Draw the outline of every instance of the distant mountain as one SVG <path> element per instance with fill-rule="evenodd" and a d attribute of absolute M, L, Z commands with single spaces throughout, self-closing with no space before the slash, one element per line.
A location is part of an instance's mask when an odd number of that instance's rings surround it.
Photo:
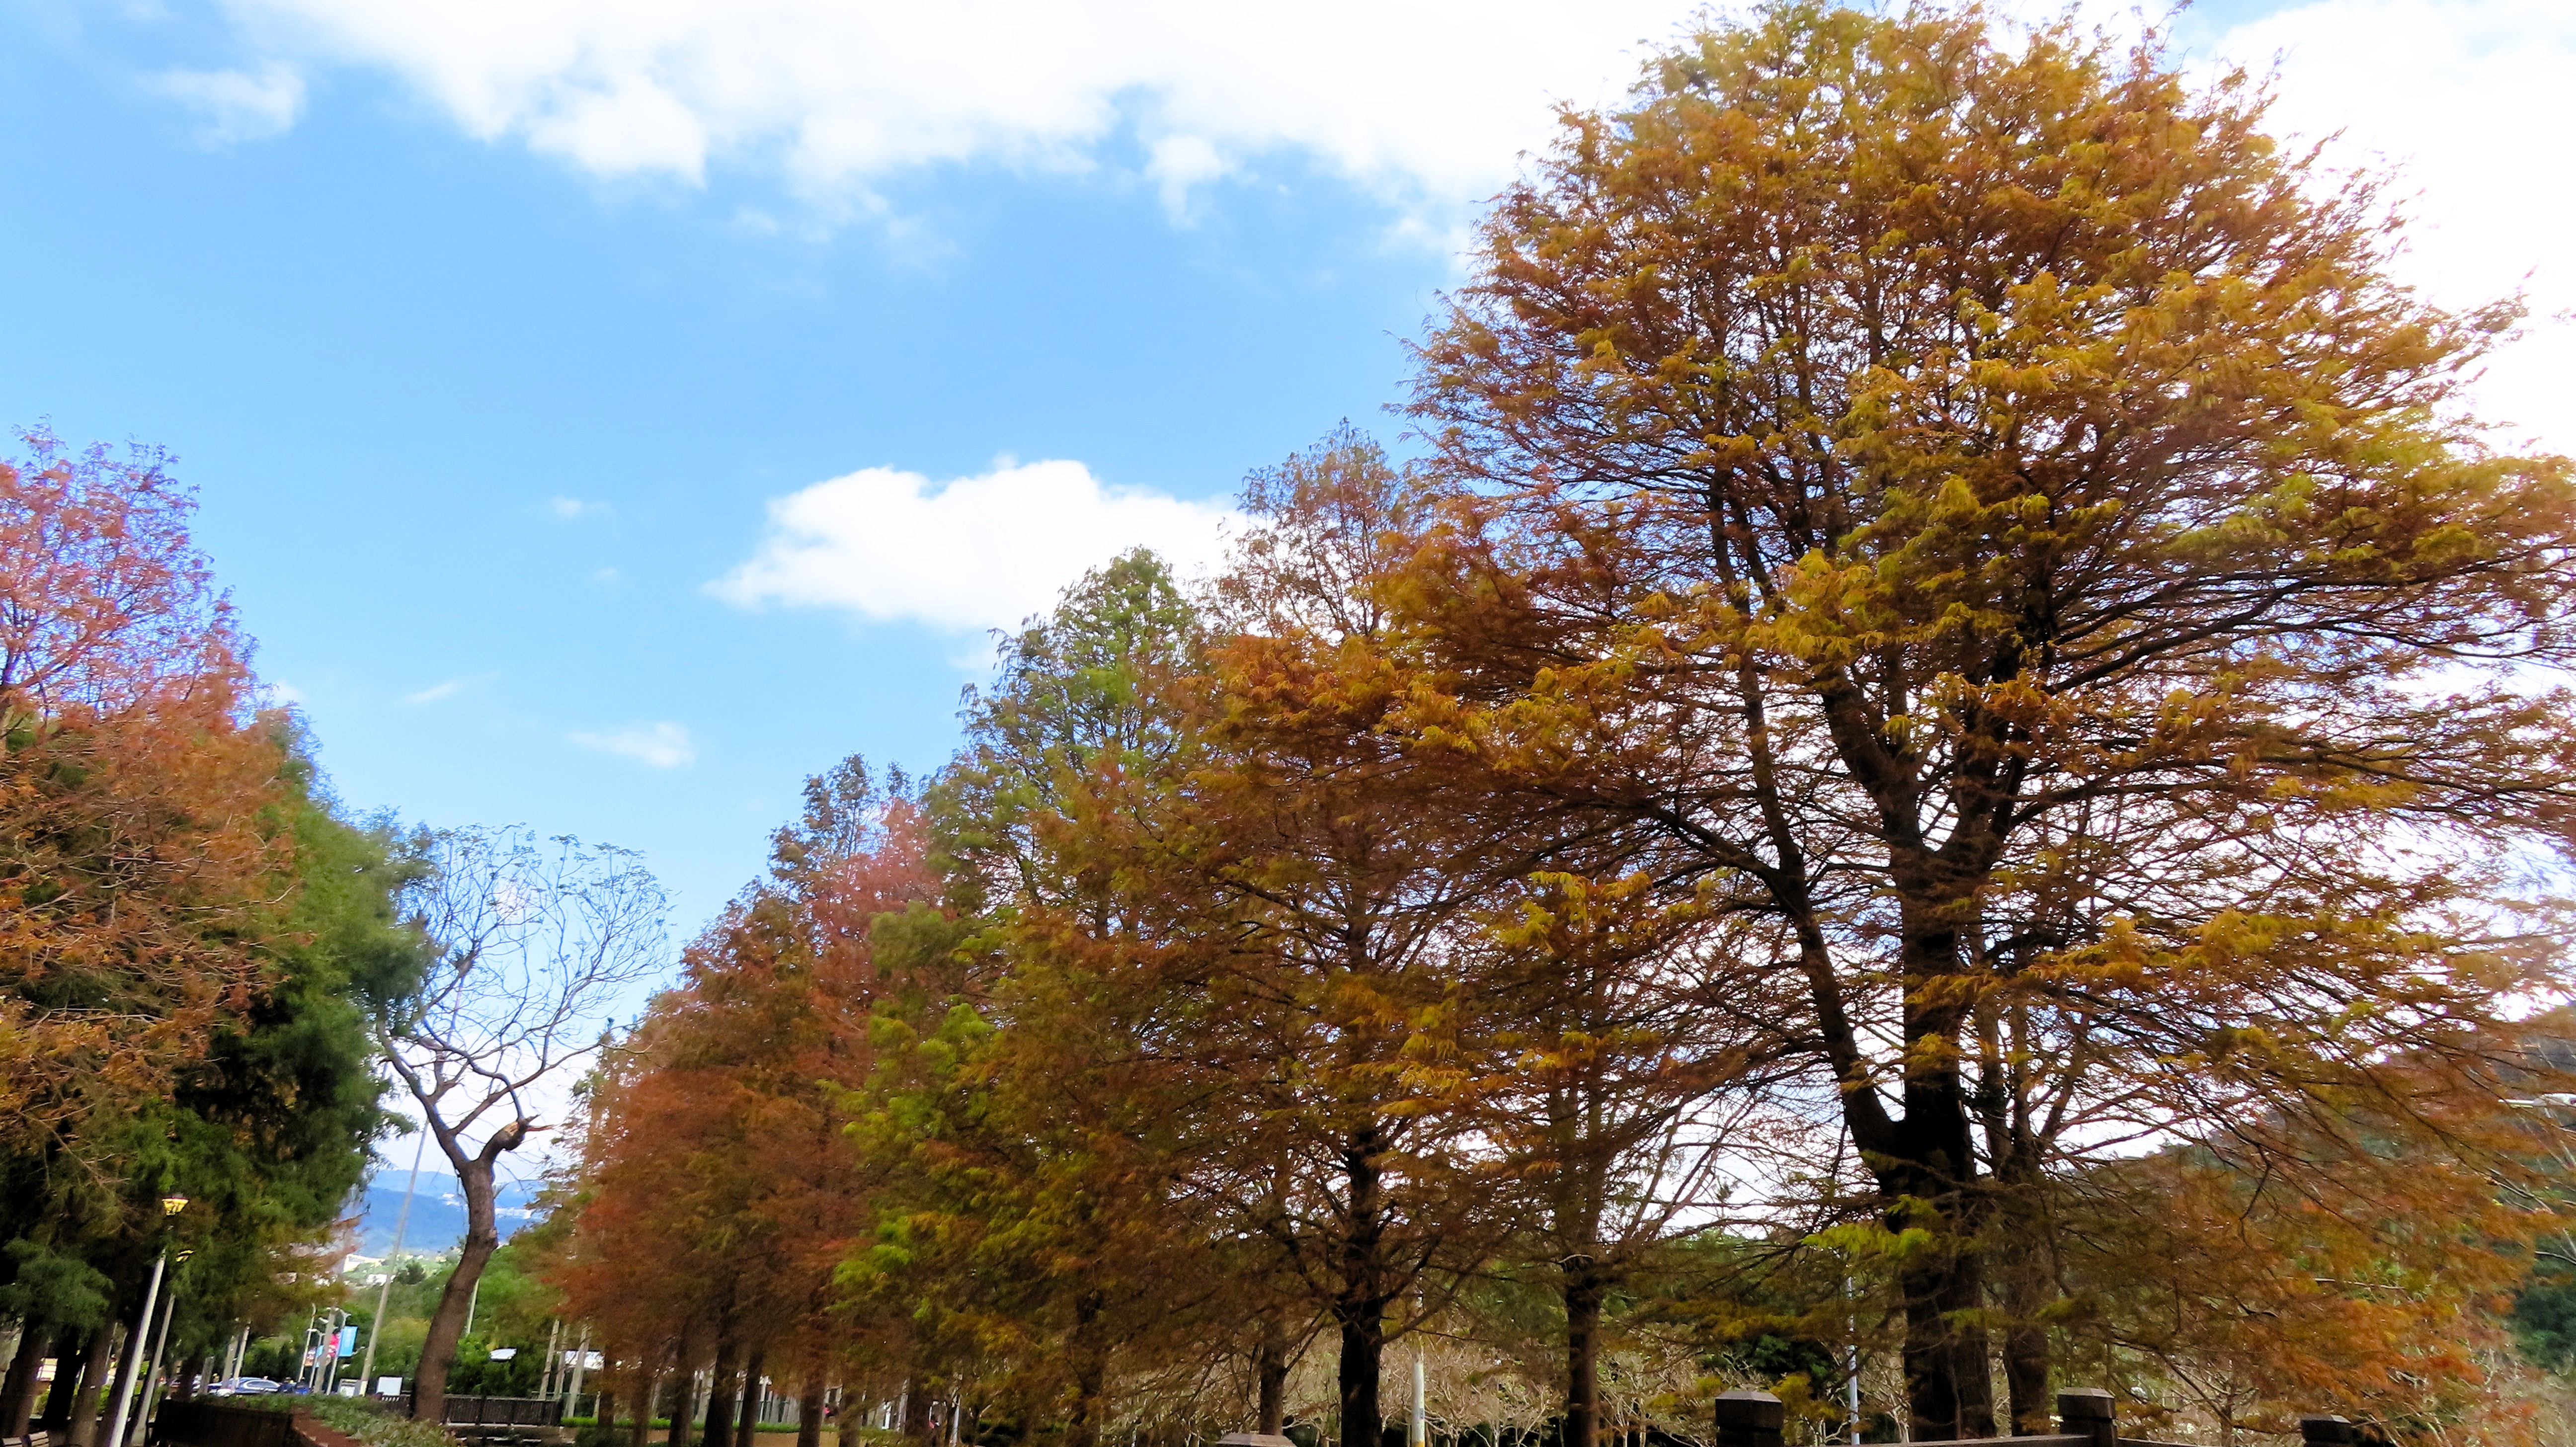
<path fill-rule="evenodd" d="M 458 1247 L 466 1230 L 465 1204 L 460 1183 L 454 1176 L 422 1170 L 402 1237 L 403 1254 L 437 1255 Z M 357 1254 L 380 1258 L 393 1248 L 397 1219 L 401 1216 L 409 1170 L 405 1167 L 380 1170 L 363 1192 Z M 535 1183 L 504 1181 L 496 1191 L 497 1227 L 504 1241 L 535 1218 L 531 1205 L 541 1188 Z"/>

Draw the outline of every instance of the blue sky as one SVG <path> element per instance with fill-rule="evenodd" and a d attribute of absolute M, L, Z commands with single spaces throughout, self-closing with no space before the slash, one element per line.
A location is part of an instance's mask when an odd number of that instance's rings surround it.
<path fill-rule="evenodd" d="M 952 746 L 957 695 L 989 651 L 982 632 L 1128 540 L 1200 546 L 1238 479 L 1348 418 L 1391 435 L 1411 338 L 1456 275 L 1461 228 L 1547 128 L 1548 98 L 1609 99 L 1631 72 L 1637 37 L 1670 33 L 1686 6 L 1318 5 L 1270 17 L 1177 6 L 984 4 L 919 14 L 866 4 L 455 0 L 406 8 L 335 0 L 75 4 L 0 0 L 0 158 L 14 203 L 0 249 L 11 344 L 0 350 L 0 421 L 170 446 L 203 497 L 198 531 L 259 642 L 262 675 L 302 703 L 347 803 L 437 824 L 518 822 L 643 849 L 691 929 L 754 872 L 801 779 L 849 752 L 926 771 Z M 2565 152 L 2496 140 L 2555 133 L 2576 39 L 2564 7 L 2531 0 L 2241 0 L 2184 18 L 2196 56 L 2283 60 L 2284 123 L 2402 161 L 2438 226 L 2408 263 L 2435 292 L 2469 298 L 2527 283 L 2545 311 L 2574 304 L 2550 238 L 2567 234 Z M 2526 431 L 2566 437 L 2549 410 L 2576 354 L 2554 324 L 2499 363 L 2493 404 Z"/>

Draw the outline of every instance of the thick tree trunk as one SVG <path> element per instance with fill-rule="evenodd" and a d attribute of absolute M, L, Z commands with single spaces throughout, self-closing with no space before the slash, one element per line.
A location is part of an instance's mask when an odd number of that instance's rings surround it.
<path fill-rule="evenodd" d="M 1098 1354 L 1088 1354 L 1080 1364 L 1075 1383 L 1076 1399 L 1064 1441 L 1065 1447 L 1099 1447 L 1104 1404 L 1106 1371 L 1104 1361 Z"/>
<path fill-rule="evenodd" d="M 905 1381 L 901 1403 L 901 1429 L 906 1436 L 918 1442 L 928 1442 L 930 1438 L 930 1396 L 925 1373 L 916 1365 Z"/>
<path fill-rule="evenodd" d="M 798 1398 L 798 1423 L 796 1447 L 819 1447 L 824 1405 L 824 1391 L 818 1380 L 809 1378 Z"/>
<path fill-rule="evenodd" d="M 738 1347 L 729 1331 L 719 1337 L 709 1387 L 708 1405 L 702 1441 L 705 1447 L 730 1447 L 738 1389 Z"/>
<path fill-rule="evenodd" d="M 77 1381 L 70 1405 L 67 1438 L 72 1447 L 94 1447 L 101 1429 L 99 1421 L 102 1398 L 100 1385 L 110 1374 L 110 1363 L 114 1359 L 118 1329 L 111 1323 L 101 1327 L 91 1341 Z"/>
<path fill-rule="evenodd" d="M 594 1437 L 601 1443 L 613 1442 L 620 1405 L 618 1395 L 613 1387 L 604 1385 L 595 1395 L 592 1414 L 594 1421 Z M 579 1403 L 572 1404 L 577 1408 Z"/>
<path fill-rule="evenodd" d="M 1986 1307 L 1983 1262 L 1977 1243 L 1982 1201 L 1974 1176 L 1976 1164 L 1968 1102 L 1955 1068 L 1916 1066 L 1904 1085 L 1905 1119 L 1896 1131 L 1898 1148 L 1877 1166 L 1880 1188 L 1890 1200 L 1890 1224 L 1894 1229 L 1930 1228 L 1936 1244 L 1912 1257 L 1899 1274 L 1906 1322 L 1903 1355 L 1913 1432 L 1918 1439 L 1982 1438 L 1994 1435 L 1995 1423 L 1988 1334 L 1981 1323 Z M 1935 1032 L 1909 1029 L 1911 1039 Z"/>
<path fill-rule="evenodd" d="M 671 1447 L 685 1447 L 693 1439 L 698 1398 L 698 1361 L 706 1346 L 704 1321 L 694 1318 L 684 1324 L 680 1340 L 676 1348 L 676 1377 L 672 1387 L 674 1397 L 666 1439 Z"/>
<path fill-rule="evenodd" d="M 2050 1341 L 2041 1316 L 2055 1295 L 2054 1253 L 2048 1214 L 2037 1196 L 2036 1168 L 2028 1152 L 2017 1152 L 2004 1173 L 2006 1194 L 1999 1210 L 2007 1231 L 1998 1260 L 2006 1322 L 2002 1346 L 2012 1435 L 2047 1435 L 2053 1430 L 2054 1401 L 2050 1388 Z"/>
<path fill-rule="evenodd" d="M 1255 1361 L 1257 1400 L 1257 1432 L 1275 1435 L 1281 1433 L 1284 1423 L 1285 1384 L 1290 1371 L 1285 1330 L 1274 1317 L 1266 1318 Z"/>
<path fill-rule="evenodd" d="M 0 1436 L 17 1437 L 26 1435 L 36 1399 L 37 1375 L 43 1358 L 51 1352 L 55 1331 L 50 1323 L 29 1323 L 23 1331 L 4 1384 L 0 1382 Z"/>
<path fill-rule="evenodd" d="M 697 1371 L 691 1363 L 683 1362 L 673 1384 L 673 1398 L 664 1440 L 669 1447 L 687 1447 L 694 1439 L 699 1386 Z"/>
<path fill-rule="evenodd" d="M 1908 1257 L 1898 1274 L 1906 1325 L 1902 1354 L 1913 1435 L 1918 1439 L 1986 1438 L 1995 1430 L 1981 1234 L 1992 1200 L 1980 1173 L 1971 1097 L 1960 1069 L 1971 1012 L 1959 981 L 1964 928 L 1973 922 L 1974 892 L 1959 888 L 1958 866 L 1918 847 L 1894 849 L 1893 870 L 1902 919 L 1903 1039 L 1907 1044 L 1899 1119 L 1891 1120 L 1878 1093 L 1855 1082 L 1844 1094 L 1845 1123 L 1877 1180 L 1891 1228 L 1927 1231 L 1931 1242 Z M 1819 1012 L 1838 1016 L 1839 1001 L 1825 1000 Z M 1846 1056 L 1857 1069 L 1858 1056 L 1845 1041 Z"/>
<path fill-rule="evenodd" d="M 1348 1197 L 1340 1293 L 1332 1307 L 1340 1333 L 1338 1381 L 1342 1447 L 1381 1447 L 1383 1426 L 1378 1393 L 1385 1339 L 1384 1316 L 1392 1295 L 1385 1289 L 1383 1181 L 1378 1158 L 1382 1134 L 1374 1124 L 1355 1130 L 1346 1142 L 1343 1161 Z"/>
<path fill-rule="evenodd" d="M 1064 1447 L 1098 1447 L 1101 1424 L 1105 1416 L 1106 1344 L 1100 1339 L 1106 1304 L 1100 1292 L 1084 1292 L 1075 1302 L 1075 1320 L 1069 1343 L 1074 1359 L 1074 1399 L 1064 1439 Z"/>
<path fill-rule="evenodd" d="M 1598 1361 L 1600 1324 L 1605 1290 L 1591 1257 L 1570 1258 L 1564 1272 L 1563 1299 L 1567 1317 L 1567 1376 L 1562 1447 L 1596 1447 L 1599 1415 Z"/>
<path fill-rule="evenodd" d="M 48 1431 L 57 1434 L 66 1434 L 87 1364 L 98 1355 L 97 1335 L 109 1331 L 108 1327 L 100 1326 L 90 1336 L 75 1338 L 79 1344 L 75 1350 L 64 1352 L 57 1364 L 57 1376 L 45 1401 L 42 1423 Z"/>
<path fill-rule="evenodd" d="M 474 1297 L 474 1287 L 499 1244 L 495 1206 L 494 1161 L 499 1152 L 489 1146 L 481 1157 L 468 1157 L 449 1151 L 451 1163 L 457 1170 L 467 1209 L 467 1230 L 456 1266 L 446 1281 L 430 1321 L 415 1378 L 413 1419 L 433 1423 L 443 1422 L 447 1382 Z"/>
<path fill-rule="evenodd" d="M 734 1447 L 753 1447 L 763 1390 L 761 1385 L 765 1362 L 765 1349 L 755 1348 L 745 1366 Z"/>
<path fill-rule="evenodd" d="M 656 1363 L 640 1363 L 635 1417 L 628 1439 L 628 1447 L 647 1447 L 651 1425 L 664 1379 Z"/>
<path fill-rule="evenodd" d="M 684 1360 L 674 1383 L 674 1397 L 665 1436 L 668 1447 L 687 1447 L 695 1438 L 696 1418 L 699 1402 L 698 1371 L 691 1362 Z"/>

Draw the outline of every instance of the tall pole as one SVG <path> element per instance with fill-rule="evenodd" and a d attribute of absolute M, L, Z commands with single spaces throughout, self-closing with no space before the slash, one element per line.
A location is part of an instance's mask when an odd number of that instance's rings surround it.
<path fill-rule="evenodd" d="M 336 1320 L 330 1339 L 330 1348 L 324 1366 L 323 1380 L 320 1390 L 326 1394 L 335 1391 L 340 1371 L 339 1364 L 343 1354 L 342 1347 L 348 1340 L 348 1335 L 353 1329 L 349 1313 L 343 1308 L 335 1311 Z"/>
<path fill-rule="evenodd" d="M 117 1393 L 109 1429 L 103 1440 L 111 1444 L 122 1444 L 125 1439 L 125 1428 L 130 1415 L 132 1378 L 139 1365 L 145 1340 L 149 1335 L 167 1262 L 166 1248 L 155 1260 L 148 1284 L 142 1311 L 128 1345 L 125 1364 L 117 1374 Z"/>
<path fill-rule="evenodd" d="M 362 1392 L 372 1393 L 374 1385 L 373 1369 L 377 1342 L 380 1338 L 395 1267 L 395 1259 L 402 1247 L 428 1135 L 423 1130 L 419 1138 L 392 1244 L 385 1259 L 386 1272 L 384 1281 L 380 1283 L 379 1296 L 360 1372 Z"/>
<path fill-rule="evenodd" d="M 1851 1316 L 1849 1305 L 1853 1292 L 1853 1279 L 1847 1275 L 1843 1283 L 1847 1312 L 1847 1329 L 1850 1333 L 1846 1356 L 1846 1409 L 1849 1442 L 1857 1447 L 1862 1440 L 1860 1371 L 1860 1351 L 1855 1317 Z"/>
<path fill-rule="evenodd" d="M 589 1323 L 585 1322 L 580 1333 L 579 1340 L 574 1352 L 564 1415 L 569 1416 L 578 1415 L 590 1337 Z M 602 1427 L 613 1427 L 614 1423 L 606 1423 Z"/>
<path fill-rule="evenodd" d="M 317 1308 L 307 1323 L 305 1354 L 308 1359 L 301 1364 L 298 1380 L 314 1391 L 319 1391 L 323 1358 L 329 1332 L 330 1310 Z"/>
<path fill-rule="evenodd" d="M 134 1427 L 135 1436 L 141 1439 L 146 1433 L 157 1397 L 156 1389 L 163 1360 L 168 1346 L 172 1319 L 175 1313 L 176 1285 L 174 1279 L 172 1289 L 164 1299 L 157 1335 L 143 1383 L 142 1407 Z M 181 1253 L 183 1266 L 186 1253 Z"/>
<path fill-rule="evenodd" d="M 1422 1327 L 1416 1329 L 1416 1347 L 1413 1368 L 1412 1397 L 1408 1431 L 1409 1447 L 1427 1447 L 1427 1423 L 1425 1347 Z"/>

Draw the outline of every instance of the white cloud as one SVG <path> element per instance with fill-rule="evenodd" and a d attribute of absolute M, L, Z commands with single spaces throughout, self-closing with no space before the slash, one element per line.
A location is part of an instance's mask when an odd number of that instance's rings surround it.
<path fill-rule="evenodd" d="M 2558 447 L 2576 447 L 2576 428 L 2564 418 L 2567 381 L 2576 375 L 2576 328 L 2547 318 L 2576 306 L 2576 262 L 2565 240 L 2576 227 L 2576 161 L 2564 144 L 2569 79 L 2576 76 L 2576 8 L 2558 0 L 2316 0 L 2234 28 L 2217 41 L 2219 53 L 2259 67 L 2281 56 L 2275 128 L 2314 140 L 2341 132 L 2329 155 L 2348 165 L 2379 160 L 2400 166 L 2399 197 L 2420 192 L 2408 207 L 2419 220 L 2400 273 L 2436 299 L 2455 305 L 2487 301 L 2526 285 L 2537 319 L 2530 336 L 2499 355 L 2480 389 L 2484 411 Z"/>
<path fill-rule="evenodd" d="M 549 499 L 548 508 L 552 515 L 560 520 L 571 521 L 590 516 L 606 515 L 612 508 L 605 502 L 584 500 L 567 496 L 557 496 Z"/>
<path fill-rule="evenodd" d="M 909 619 L 952 630 L 1009 627 L 1050 606 L 1064 586 L 1128 548 L 1149 546 L 1187 575 L 1215 562 L 1230 512 L 1223 504 L 1185 501 L 1149 491 L 1104 488 L 1080 462 L 1058 460 L 1016 465 L 1005 460 L 989 472 L 936 485 L 920 474 L 875 467 L 819 483 L 770 503 L 770 531 L 756 555 L 710 587 L 718 596 L 744 607 L 768 604 L 839 607 L 874 621 Z"/>
<path fill-rule="evenodd" d="M 659 174 L 698 182 L 713 163 L 751 155 L 778 162 L 806 192 L 844 199 L 901 170 L 971 160 L 1076 170 L 1096 163 L 1099 143 L 1130 128 L 1154 157 L 1151 177 L 1168 195 L 1276 150 L 1295 150 L 1354 180 L 1405 199 L 1468 204 L 1508 180 L 1516 151 L 1545 142 L 1555 100 L 1598 103 L 1634 77 L 1639 40 L 1667 38 L 1693 7 L 1675 0 L 1602 0 L 1571 6 L 1540 0 L 1321 0 L 1298 6 L 1213 5 L 1186 0 L 971 0 L 935 6 L 876 0 L 456 0 L 436 5 L 385 5 L 376 0 L 221 0 L 243 38 L 277 55 L 390 70 L 477 137 L 515 140 L 603 176 Z"/>
<path fill-rule="evenodd" d="M 460 678 L 448 680 L 404 696 L 403 703 L 419 705 L 441 700 L 453 695 L 465 686 L 468 680 Z"/>
<path fill-rule="evenodd" d="M 162 72 L 150 78 L 152 88 L 188 106 L 201 116 L 200 139 L 214 145 L 261 139 L 284 132 L 292 126 L 301 111 L 305 93 L 302 79 L 293 68 L 273 60 L 253 72 L 234 69 L 204 71 L 179 69 Z"/>
<path fill-rule="evenodd" d="M 1157 183 L 1160 199 L 1167 214 L 1176 222 L 1185 219 L 1191 189 L 1220 178 L 1234 168 L 1206 138 L 1193 135 L 1175 135 L 1158 140 L 1152 148 L 1145 174 Z"/>
<path fill-rule="evenodd" d="M 1433 244 L 1456 242 L 1467 209 L 1510 179 L 1519 153 L 1550 141 L 1555 101 L 1600 104 L 1623 92 L 1641 59 L 1699 12 L 1691 0 L 1318 0 L 1299 6 L 1216 5 L 1180 0 L 965 0 L 940 6 L 869 0 L 462 0 L 427 6 L 361 0 L 218 0 L 259 63 L 241 70 L 171 72 L 156 83 L 209 113 L 213 135 L 237 139 L 290 125 L 302 101 L 297 66 L 352 65 L 390 72 L 476 137 L 525 145 L 601 176 L 659 175 L 698 183 L 716 166 L 772 168 L 833 215 L 876 203 L 872 189 L 897 174 L 961 162 L 1077 171 L 1102 165 L 1107 146 L 1131 137 L 1143 154 L 1139 177 L 1181 221 L 1193 190 L 1288 154 L 1315 162 L 1397 205 L 1396 232 Z M 2284 54 L 2278 124 L 2314 137 L 2345 130 L 2344 154 L 2404 161 L 2428 221 L 2408 270 L 2446 300 L 2493 296 L 2537 266 L 2531 295 L 2542 314 L 2576 306 L 2562 244 L 2576 215 L 2576 179 L 2562 141 L 2567 78 L 2576 72 L 2576 7 L 2563 0 L 2311 0 L 2217 34 L 2215 51 L 2259 67 Z M 2576 363 L 2570 328 L 2552 325 L 2502 359 L 2485 392 L 2493 413 L 2546 430 Z M 2140 22 L 2127 0 L 2089 0 L 2092 15 L 2124 34 Z M 2056 12 L 2056 0 L 2004 0 L 2004 9 L 2033 17 Z"/>
<path fill-rule="evenodd" d="M 633 759 L 655 768 L 674 768 L 695 761 L 696 749 L 686 728 L 678 723 L 664 721 L 633 726 L 610 733 L 574 732 L 566 735 L 568 740 L 582 747 Z"/>

